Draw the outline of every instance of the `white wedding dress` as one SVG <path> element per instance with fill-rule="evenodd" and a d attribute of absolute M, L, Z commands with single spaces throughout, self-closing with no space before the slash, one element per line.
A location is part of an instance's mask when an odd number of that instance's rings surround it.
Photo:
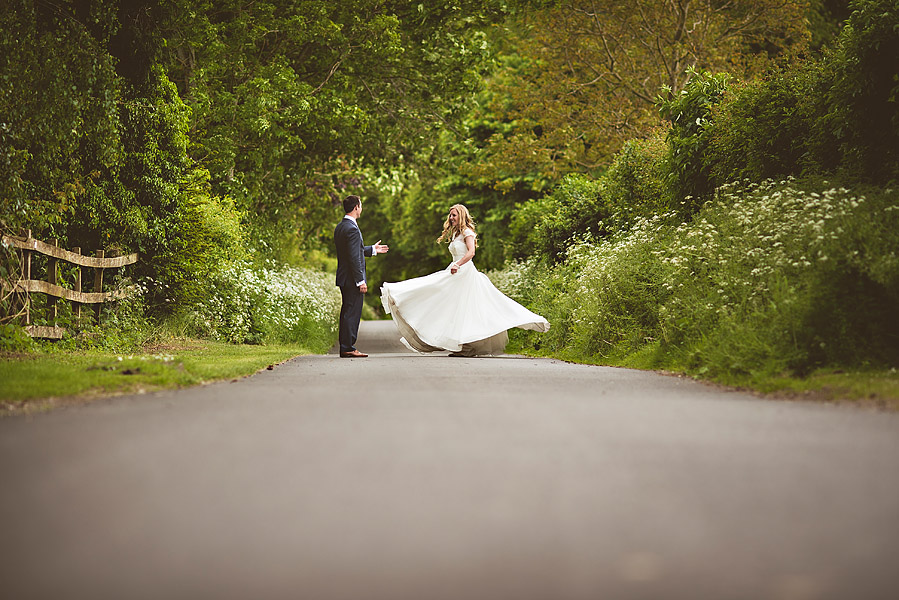
<path fill-rule="evenodd" d="M 470 261 L 460 266 L 456 274 L 451 273 L 450 268 L 421 277 L 393 283 L 384 283 L 381 288 L 381 297 L 384 308 L 393 318 L 404 344 L 410 349 L 420 352 L 451 351 L 469 356 L 502 354 L 508 341 L 507 330 L 514 327 L 544 332 L 549 330 L 548 321 L 504 295 Z M 476 235 L 467 228 L 462 234 L 456 236 L 448 246 L 454 262 L 463 258 L 467 250 L 464 237 Z"/>

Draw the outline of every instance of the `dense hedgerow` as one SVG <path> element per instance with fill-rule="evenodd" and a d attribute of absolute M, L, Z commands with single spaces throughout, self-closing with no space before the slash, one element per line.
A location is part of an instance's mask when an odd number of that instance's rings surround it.
<path fill-rule="evenodd" d="M 671 244 L 658 254 L 672 273 L 667 286 L 673 297 L 659 308 L 661 333 L 666 342 L 686 350 L 689 366 L 704 365 L 719 372 L 740 372 L 763 368 L 776 371 L 787 370 L 800 373 L 819 365 L 895 364 L 899 357 L 899 330 L 892 312 L 899 303 L 899 240 L 891 233 L 899 224 L 899 197 L 891 190 L 866 196 L 842 188 L 798 187 L 793 181 L 719 187 L 717 198 L 692 221 L 674 230 Z"/>
<path fill-rule="evenodd" d="M 270 343 L 297 344 L 311 351 L 325 352 L 331 345 L 336 333 L 341 297 L 330 273 L 297 267 L 258 267 L 246 262 L 233 262 L 226 264 L 195 285 L 196 294 L 190 303 L 181 302 L 173 316 L 160 323 L 148 317 L 147 302 L 165 295 L 170 303 L 175 304 L 172 286 L 148 277 L 133 278 L 117 276 L 110 286 L 115 289 L 129 289 L 127 298 L 103 305 L 99 325 L 94 322 L 91 309 L 84 309 L 81 319 L 77 320 L 70 302 L 59 302 L 55 324 L 68 329 L 62 341 L 35 343 L 17 326 L 8 326 L 0 321 L 0 351 L 97 349 L 120 352 L 133 351 L 174 336 L 189 336 L 228 342 L 262 344 Z M 33 314 L 34 324 L 48 325 L 45 296 L 33 295 Z"/>
<path fill-rule="evenodd" d="M 899 228 L 899 194 L 894 189 L 863 194 L 814 182 L 787 181 L 737 184 L 721 187 L 691 222 L 680 222 L 672 212 L 639 221 L 633 228 L 601 241 L 583 241 L 572 245 L 563 264 L 550 268 L 535 261 L 511 265 L 505 272 L 492 274 L 499 287 L 549 319 L 553 327 L 548 334 L 520 338 L 526 347 L 597 360 L 622 360 L 636 353 L 652 353 L 655 366 L 683 368 L 712 375 L 789 373 L 800 374 L 823 365 L 899 365 L 899 327 L 893 314 L 899 303 L 899 238 L 891 234 Z"/>
<path fill-rule="evenodd" d="M 234 343 L 255 343 L 276 342 L 301 344 L 311 350 L 323 352 L 329 348 L 335 336 L 340 306 L 340 296 L 331 274 L 296 267 L 256 268 L 244 263 L 236 263 L 219 270 L 209 281 L 205 295 L 181 314 L 183 325 L 189 334 Z"/>

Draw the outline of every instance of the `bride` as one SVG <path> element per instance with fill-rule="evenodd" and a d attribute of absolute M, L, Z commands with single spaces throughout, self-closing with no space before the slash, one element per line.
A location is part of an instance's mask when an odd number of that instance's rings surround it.
<path fill-rule="evenodd" d="M 476 247 L 475 225 L 466 207 L 457 203 L 451 207 L 441 235 L 437 241 L 449 241 L 449 250 L 454 261 L 444 270 L 421 277 L 393 283 L 384 283 L 381 288 L 381 297 L 384 308 L 393 318 L 404 344 L 411 349 L 420 352 L 451 351 L 450 356 L 469 356 L 502 354 L 508 341 L 507 330 L 514 327 L 544 332 L 549 329 L 548 321 L 504 295 L 491 283 L 487 276 L 478 271 L 472 261 Z"/>

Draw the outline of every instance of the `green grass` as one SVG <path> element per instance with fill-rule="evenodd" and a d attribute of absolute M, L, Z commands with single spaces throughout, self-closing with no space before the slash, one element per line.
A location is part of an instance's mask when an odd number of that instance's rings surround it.
<path fill-rule="evenodd" d="M 189 386 L 219 380 L 246 376 L 295 356 L 309 353 L 308 349 L 295 345 L 236 345 L 209 341 L 179 340 L 175 343 L 146 347 L 140 353 L 126 354 L 97 351 L 46 352 L 0 356 L 0 414 L 12 414 L 45 410 L 61 404 L 82 402 L 92 398 Z"/>
<path fill-rule="evenodd" d="M 899 410 L 899 370 L 894 368 L 840 369 L 833 368 L 816 370 L 804 376 L 757 372 L 750 374 L 737 374 L 733 373 L 710 375 L 702 369 L 690 368 L 680 363 L 677 355 L 666 354 L 659 344 L 649 344 L 626 356 L 612 358 L 608 364 L 639 369 L 664 369 L 735 388 L 746 389 L 775 398 L 803 399 L 836 403 L 849 403 L 895 411 Z"/>
<path fill-rule="evenodd" d="M 899 410 L 899 371 L 892 369 L 888 370 L 846 371 L 821 370 L 802 378 L 795 378 L 778 376 L 764 378 L 750 383 L 752 389 L 777 397 L 817 400 L 831 402 L 847 402 L 894 411 Z"/>
<path fill-rule="evenodd" d="M 575 363 L 619 367 L 670 373 L 684 376 L 737 389 L 751 391 L 773 399 L 803 400 L 854 405 L 890 411 L 899 411 L 899 369 L 819 369 L 804 377 L 766 374 L 711 376 L 679 364 L 677 357 L 666 353 L 658 343 L 647 344 L 626 355 L 586 356 L 566 347 L 556 351 L 534 350 L 524 341 L 526 335 L 535 335 L 513 330 L 510 336 L 511 343 L 506 351 L 533 356 L 548 357 Z"/>

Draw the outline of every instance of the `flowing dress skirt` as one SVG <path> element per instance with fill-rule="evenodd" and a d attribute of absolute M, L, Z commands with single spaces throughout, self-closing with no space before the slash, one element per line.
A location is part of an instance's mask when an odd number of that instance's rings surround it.
<path fill-rule="evenodd" d="M 455 275 L 448 268 L 425 276 L 394 283 L 384 283 L 381 288 L 381 297 L 384 308 L 393 318 L 404 344 L 411 349 L 420 352 L 451 351 L 467 355 L 502 354 L 508 340 L 507 330 L 514 327 L 544 332 L 550 328 L 546 319 L 532 312 L 500 292 L 485 275 L 477 270 L 471 261 L 461 266 Z"/>

